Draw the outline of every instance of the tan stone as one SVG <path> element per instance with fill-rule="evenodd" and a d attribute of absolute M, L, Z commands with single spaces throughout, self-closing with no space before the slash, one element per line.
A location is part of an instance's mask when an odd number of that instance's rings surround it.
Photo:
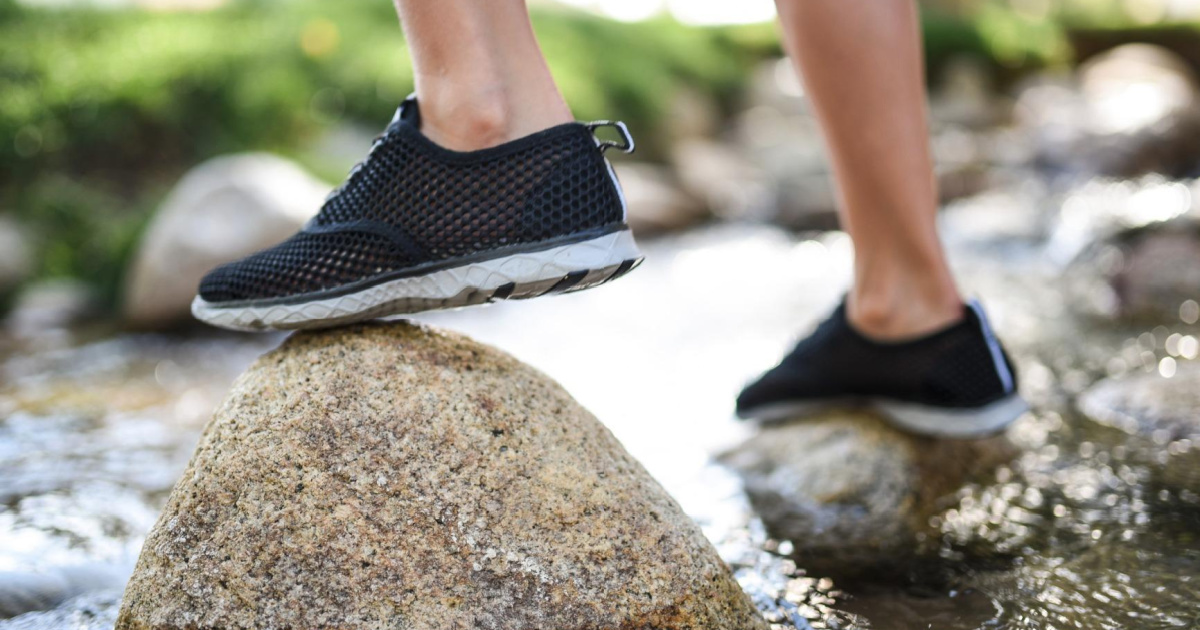
<path fill-rule="evenodd" d="M 552 380 L 501 352 L 459 336 L 401 322 L 298 334 L 258 361 L 237 382 L 202 437 L 199 447 L 146 543 L 126 594 L 117 628 L 341 628 L 581 630 L 763 629 L 764 623 L 696 525 L 599 422 Z"/>

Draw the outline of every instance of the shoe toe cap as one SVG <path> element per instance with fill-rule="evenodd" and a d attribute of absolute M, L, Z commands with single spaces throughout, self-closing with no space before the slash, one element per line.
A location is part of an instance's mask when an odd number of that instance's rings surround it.
<path fill-rule="evenodd" d="M 231 302 L 244 298 L 236 288 L 234 267 L 237 263 L 231 263 L 214 269 L 204 276 L 198 287 L 198 294 L 201 299 L 209 303 Z"/>
<path fill-rule="evenodd" d="M 778 378 L 774 377 L 772 372 L 769 372 L 745 387 L 737 397 L 735 409 L 739 418 L 752 418 L 757 410 L 766 405 L 779 401 L 783 393 L 783 385 Z"/>

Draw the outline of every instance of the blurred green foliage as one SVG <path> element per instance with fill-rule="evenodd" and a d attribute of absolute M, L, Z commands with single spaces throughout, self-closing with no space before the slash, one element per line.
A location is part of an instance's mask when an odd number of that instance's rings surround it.
<path fill-rule="evenodd" d="M 379 130 L 413 85 L 409 60 L 390 3 L 373 0 L 244 0 L 210 12 L 158 12 L 72 8 L 23 8 L 12 0 L 0 0 L 0 212 L 14 213 L 39 241 L 36 276 L 80 277 L 95 286 L 112 303 L 124 264 L 144 223 L 163 193 L 191 165 L 221 153 L 265 149 L 303 160 L 326 176 L 337 176 L 307 150 L 321 132 L 346 121 Z M 560 87 L 580 119 L 622 118 L 635 132 L 646 157 L 662 156 L 668 141 L 665 122 L 677 87 L 683 85 L 729 111 L 756 64 L 781 52 L 774 24 L 712 28 L 687 27 L 665 18 L 634 24 L 618 23 L 575 12 L 542 7 L 535 11 L 534 24 Z M 1013 9 L 1005 0 L 984 0 L 955 9 L 926 11 L 923 19 L 930 76 L 936 78 L 945 61 L 963 54 L 975 56 L 1002 76 L 1070 59 L 1062 28 L 1053 15 L 1032 16 Z"/>

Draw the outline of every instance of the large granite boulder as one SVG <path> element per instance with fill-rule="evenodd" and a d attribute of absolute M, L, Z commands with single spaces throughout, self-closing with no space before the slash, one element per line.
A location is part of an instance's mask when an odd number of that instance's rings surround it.
<path fill-rule="evenodd" d="M 752 505 L 773 536 L 791 541 L 797 558 L 808 569 L 823 574 L 857 577 L 864 573 L 901 567 L 920 550 L 921 542 L 936 532 L 929 521 L 944 506 L 940 500 L 958 490 L 966 481 L 1011 459 L 1017 451 L 1003 435 L 982 440 L 956 440 L 915 437 L 893 429 L 876 416 L 865 412 L 834 410 L 820 415 L 761 427 L 755 435 L 720 458 L 741 476 Z"/>
<path fill-rule="evenodd" d="M 460 336 L 397 322 L 299 334 L 259 360 L 237 382 L 207 428 L 192 461 L 147 540 L 124 601 L 117 628 L 240 628 L 567 629 L 765 629 L 765 624 L 697 526 L 598 421 L 552 380 L 501 352 Z"/>
<path fill-rule="evenodd" d="M 290 161 L 267 154 L 240 154 L 215 158 L 196 167 L 184 176 L 168 196 L 151 221 L 136 251 L 125 281 L 123 312 L 125 320 L 133 326 L 148 328 L 168 326 L 183 321 L 190 321 L 190 306 L 200 280 L 209 270 L 275 244 L 293 235 L 321 206 L 330 188 Z"/>

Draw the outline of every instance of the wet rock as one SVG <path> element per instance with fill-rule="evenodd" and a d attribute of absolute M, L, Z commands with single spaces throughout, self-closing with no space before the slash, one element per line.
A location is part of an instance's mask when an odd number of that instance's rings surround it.
<path fill-rule="evenodd" d="M 753 505 L 773 536 L 792 541 L 797 559 L 808 569 L 841 577 L 898 565 L 910 558 L 933 529 L 928 522 L 940 506 L 939 500 L 951 494 L 972 476 L 985 472 L 1015 456 L 1015 449 L 1003 436 L 980 440 L 938 440 L 911 436 L 892 429 L 875 416 L 863 412 L 832 411 L 820 416 L 761 427 L 757 434 L 720 458 L 740 475 Z"/>
<path fill-rule="evenodd" d="M 1048 557 L 1034 557 L 1008 570 L 975 572 L 974 587 L 993 596 L 993 610 L 998 611 L 1018 611 L 1026 619 L 1059 619 L 1059 626 L 1080 628 L 1162 628 L 1194 626 L 1200 589 L 1195 580 L 1196 566 L 1191 550 L 1196 534 L 1182 523 L 1190 522 L 1192 511 L 1176 508 L 1177 526 L 1164 526 L 1160 520 L 1153 529 L 1123 522 L 1122 530 L 1132 534 L 1105 536 L 1102 540 Z M 1102 531 L 1094 521 L 1079 526 L 1082 531 Z M 994 619 L 975 628 L 1005 627 Z M 1136 523 L 1147 516 L 1139 512 L 1132 520 Z M 1031 624 L 1031 627 L 1049 627 L 1053 624 Z M 1064 531 L 1060 536 L 1070 538 Z"/>
<path fill-rule="evenodd" d="M 1196 78 L 1186 62 L 1165 48 L 1143 44 L 1128 44 L 1094 57 L 1083 64 L 1077 77 L 1045 77 L 1026 86 L 1018 96 L 1016 112 L 1021 125 L 1030 130 L 1042 163 L 1064 169 L 1104 175 L 1129 176 L 1152 172 L 1179 176 L 1193 174 L 1200 165 L 1200 118 Z"/>
<path fill-rule="evenodd" d="M 1174 219 L 1121 230 L 1086 247 L 1067 267 L 1063 282 L 1073 308 L 1079 313 L 1100 318 L 1169 323 L 1178 320 L 1181 304 L 1200 298 L 1200 216 L 1186 215 Z"/>
<path fill-rule="evenodd" d="M 82 565 L 70 567 L 61 567 L 35 572 L 0 572 L 0 619 L 37 611 L 53 609 L 67 600 L 86 593 L 120 591 L 129 572 L 121 567 L 102 565 Z"/>
<path fill-rule="evenodd" d="M 1120 260 L 1112 269 L 1109 281 L 1113 291 L 1119 313 L 1122 317 L 1171 322 L 1176 319 L 1181 305 L 1189 300 L 1200 298 L 1200 221 L 1177 221 L 1125 233 L 1115 242 L 1121 253 Z"/>
<path fill-rule="evenodd" d="M 1160 176 L 1153 175 L 1131 180 L 1119 180 L 1104 178 L 1096 178 L 1063 192 L 1060 211 L 1051 228 L 1048 253 L 1054 261 L 1064 265 L 1076 258 L 1086 249 L 1129 230 L 1148 226 L 1189 215 L 1197 216 L 1193 199 L 1200 189 L 1196 182 L 1168 180 Z"/>
<path fill-rule="evenodd" d="M 658 234 L 680 230 L 702 221 L 711 216 L 702 201 L 682 190 L 668 169 L 654 165 L 638 163 L 624 163 L 619 168 L 619 175 L 628 208 L 628 221 L 633 230 L 640 235 Z"/>
<path fill-rule="evenodd" d="M 8 331 L 16 337 L 28 337 L 43 334 L 49 334 L 85 320 L 97 314 L 98 307 L 96 298 L 92 290 L 84 282 L 68 279 L 52 279 L 30 283 L 21 289 L 5 322 Z"/>
<path fill-rule="evenodd" d="M 1164 443 L 1181 439 L 1200 438 L 1200 364 L 1180 361 L 1171 377 L 1165 377 L 1156 372 L 1140 374 L 1128 377 L 1104 379 L 1079 396 L 1078 405 L 1083 413 L 1096 422 L 1119 429 L 1127 433 L 1151 436 L 1157 434 L 1156 440 Z"/>
<path fill-rule="evenodd" d="M 202 438 L 197 451 L 147 541 L 124 600 L 118 629 L 184 627 L 494 628 L 761 629 L 764 623 L 700 531 L 610 433 L 553 381 L 501 352 L 456 335 L 396 322 L 296 335 L 257 362 L 236 383 Z"/>
<path fill-rule="evenodd" d="M 111 630 L 116 622 L 121 598 L 120 589 L 87 594 L 74 598 L 51 610 L 26 613 L 10 619 L 0 620 L 0 630 Z"/>
<path fill-rule="evenodd" d="M 1081 394 L 1076 402 L 1080 412 L 1097 423 L 1115 428 L 1139 439 L 1160 466 L 1160 478 L 1169 485 L 1200 492 L 1200 363 L 1170 359 L 1170 363 L 1159 371 L 1118 378 L 1104 379 Z"/>
<path fill-rule="evenodd" d="M 771 190 L 761 170 L 737 149 L 717 141 L 696 139 L 678 142 L 672 149 L 671 162 L 685 191 L 698 199 L 720 217 L 732 219 L 770 219 L 774 214 L 774 204 Z"/>
<path fill-rule="evenodd" d="M 1149 128 L 1193 105 L 1196 98 L 1197 81 L 1186 61 L 1166 48 L 1145 44 L 1131 44 L 1118 47 L 1086 61 L 1079 69 L 1080 90 L 1091 105 L 1091 126 L 1098 131 L 1119 132 L 1135 132 Z"/>
<path fill-rule="evenodd" d="M 129 324 L 140 327 L 160 327 L 187 320 L 196 288 L 204 274 L 217 265 L 234 260 L 281 241 L 299 229 L 320 207 L 329 188 L 290 162 L 267 154 L 246 154 L 216 158 L 198 166 L 186 175 L 170 194 L 151 222 L 138 248 L 127 276 L 123 308 L 124 317 Z"/>

